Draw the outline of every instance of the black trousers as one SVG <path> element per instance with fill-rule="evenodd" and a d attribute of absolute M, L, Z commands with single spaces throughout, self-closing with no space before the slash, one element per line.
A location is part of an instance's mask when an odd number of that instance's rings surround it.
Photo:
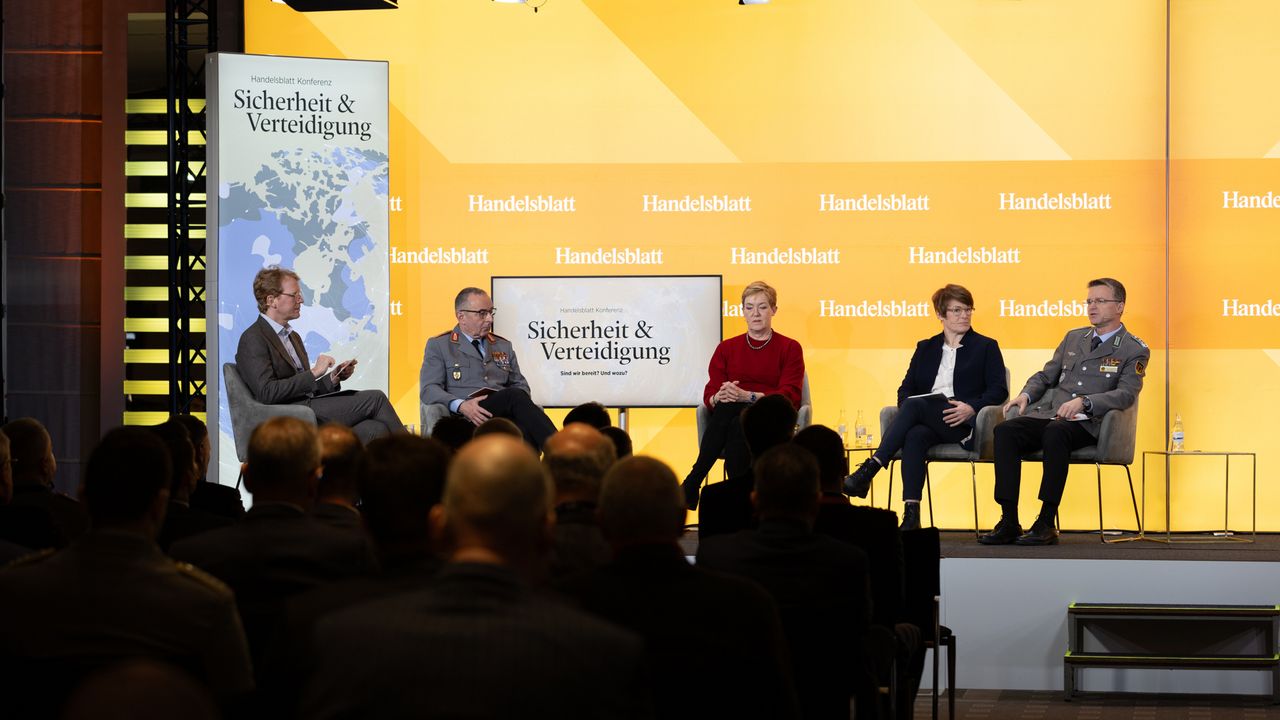
<path fill-rule="evenodd" d="M 950 406 L 927 402 L 921 398 L 909 398 L 904 402 L 884 435 L 875 455 L 882 467 L 887 467 L 890 461 L 898 451 L 902 452 L 901 467 L 903 482 L 903 500 L 920 500 L 925 480 L 925 456 L 929 448 L 938 444 L 960 442 L 974 429 L 968 424 L 950 428 L 942 419 L 942 412 Z"/>
<path fill-rule="evenodd" d="M 504 417 L 513 421 L 523 432 L 526 440 L 536 449 L 540 451 L 547 438 L 556 432 L 555 426 L 542 409 L 534 403 L 526 391 L 516 388 L 505 388 L 489 395 L 480 401 L 479 405 L 496 417 Z"/>
<path fill-rule="evenodd" d="M 1043 450 L 1043 474 L 1038 498 L 1043 502 L 1055 506 L 1059 504 L 1064 490 L 1068 470 L 1069 456 L 1073 450 L 1095 444 L 1097 439 L 1084 428 L 1083 421 L 1071 421 L 1021 416 L 997 425 L 994 432 L 995 500 L 1002 505 L 1016 504 L 1019 497 L 1021 473 L 1021 456 L 1039 450 Z"/>
<path fill-rule="evenodd" d="M 740 415 L 750 404 L 734 402 L 720 402 L 713 407 L 700 445 L 697 459 L 687 478 L 700 483 L 707 475 L 723 450 L 725 460 L 725 469 L 728 477 L 736 477 L 749 471 L 751 464 L 750 454 L 743 435 Z"/>
<path fill-rule="evenodd" d="M 309 404 L 316 414 L 318 423 L 323 424 L 333 422 L 351 427 L 364 444 L 385 435 L 406 431 L 403 424 L 386 395 L 381 390 L 362 390 L 351 393 L 344 393 L 312 399 Z"/>

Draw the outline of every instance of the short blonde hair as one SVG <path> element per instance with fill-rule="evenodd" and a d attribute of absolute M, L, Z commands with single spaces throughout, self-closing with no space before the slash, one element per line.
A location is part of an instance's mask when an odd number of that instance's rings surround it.
<path fill-rule="evenodd" d="M 275 295 L 281 295 L 283 291 L 283 280 L 288 277 L 300 282 L 299 276 L 292 270 L 273 265 L 258 271 L 253 281 L 253 291 L 260 313 L 265 313 L 267 309 L 267 297 Z"/>
<path fill-rule="evenodd" d="M 767 298 L 771 307 L 776 309 L 777 303 L 777 292 L 773 287 L 762 281 L 754 281 L 745 287 L 741 296 L 741 301 L 745 303 L 746 299 L 751 296 L 757 294 L 764 294 Z"/>

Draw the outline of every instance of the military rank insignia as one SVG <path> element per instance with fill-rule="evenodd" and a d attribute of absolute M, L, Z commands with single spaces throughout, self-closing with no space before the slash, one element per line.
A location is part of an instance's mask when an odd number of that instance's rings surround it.
<path fill-rule="evenodd" d="M 452 371 L 451 376 L 454 381 L 460 381 L 462 378 L 462 372 L 461 368 L 459 364 L 454 364 Z"/>
<path fill-rule="evenodd" d="M 509 363 L 509 358 L 508 353 L 501 351 L 495 351 L 491 354 L 494 360 L 498 365 L 506 367 Z"/>

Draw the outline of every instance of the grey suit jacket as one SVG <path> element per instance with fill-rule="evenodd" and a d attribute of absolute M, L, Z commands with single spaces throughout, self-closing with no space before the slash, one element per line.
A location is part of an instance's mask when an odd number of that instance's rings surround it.
<path fill-rule="evenodd" d="M 310 363 L 306 350 L 296 332 L 292 336 L 296 341 L 294 345 L 303 366 L 302 370 L 296 369 L 282 342 L 264 318 L 260 317 L 241 335 L 236 355 L 237 371 L 258 401 L 267 404 L 286 404 L 305 403 L 315 395 L 336 391 L 340 384 L 333 381 L 329 373 L 316 380 L 310 371 Z"/>
<path fill-rule="evenodd" d="M 530 393 L 530 387 L 520 371 L 514 350 L 510 341 L 491 333 L 485 339 L 486 353 L 483 359 L 456 326 L 453 330 L 431 338 L 427 342 L 420 374 L 420 398 L 424 404 L 440 403 L 448 406 L 454 399 L 465 399 L 474 392 L 486 388 L 497 390 L 514 387 Z"/>
<path fill-rule="evenodd" d="M 1030 377 L 1022 390 L 1031 400 L 1025 415 L 1032 417 L 1051 419 L 1062 404 L 1076 397 L 1087 397 L 1092 404 L 1091 418 L 1082 424 L 1096 438 L 1100 430 L 1102 417 L 1110 410 L 1127 408 L 1133 404 L 1142 388 L 1151 353 L 1146 344 L 1123 327 L 1114 336 L 1090 352 L 1093 328 L 1087 327 L 1068 332 L 1044 368 Z"/>

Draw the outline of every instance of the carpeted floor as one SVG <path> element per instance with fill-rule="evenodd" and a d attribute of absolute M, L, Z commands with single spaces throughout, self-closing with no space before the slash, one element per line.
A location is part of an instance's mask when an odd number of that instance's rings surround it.
<path fill-rule="evenodd" d="M 956 720 L 1249 720 L 1280 719 L 1280 705 L 1273 705 L 1268 697 L 1187 695 L 1091 694 L 1078 695 L 1072 702 L 1064 702 L 1062 692 L 1005 691 L 993 690 L 958 690 L 956 704 Z M 915 705 L 915 720 L 928 720 L 931 715 L 931 703 L 928 695 L 922 695 Z M 939 718 L 948 719 L 945 692 L 939 701 Z"/>

